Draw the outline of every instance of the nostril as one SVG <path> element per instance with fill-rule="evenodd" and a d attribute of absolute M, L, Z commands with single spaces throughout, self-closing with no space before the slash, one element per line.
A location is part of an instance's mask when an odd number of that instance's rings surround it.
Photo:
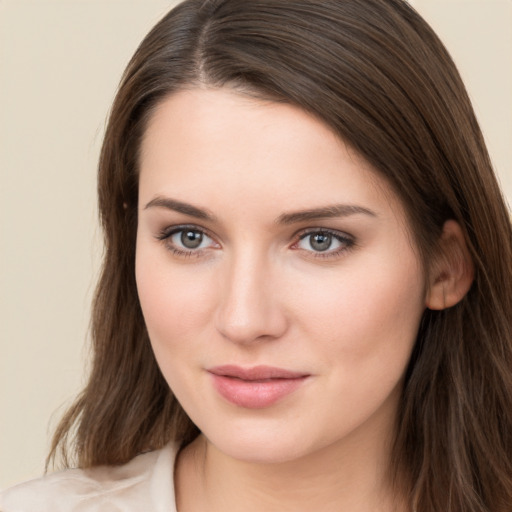
<path fill-rule="evenodd" d="M 220 334 L 226 339 L 239 344 L 267 341 L 279 338 L 286 330 L 286 320 L 279 307 L 273 305 L 269 302 L 264 304 L 254 302 L 246 303 L 239 302 L 230 307 L 221 308 L 217 315 L 216 323 L 216 327 Z"/>
<path fill-rule="evenodd" d="M 273 269 L 268 257 L 268 252 L 259 250 L 247 243 L 243 245 L 240 249 L 236 248 L 231 252 L 231 259 L 226 259 L 225 274 L 219 277 L 219 295 L 215 319 L 216 327 L 219 333 L 226 339 L 234 343 L 243 344 L 273 340 L 280 337 L 287 330 L 287 323 L 280 302 L 279 296 L 276 292 L 275 281 L 271 276 Z"/>

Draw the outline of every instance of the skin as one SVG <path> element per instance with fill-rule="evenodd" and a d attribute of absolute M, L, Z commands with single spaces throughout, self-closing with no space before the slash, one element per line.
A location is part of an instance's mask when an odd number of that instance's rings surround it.
<path fill-rule="evenodd" d="M 175 93 L 161 104 L 148 125 L 141 151 L 136 273 L 140 301 L 156 359 L 167 382 L 203 435 L 181 452 L 176 471 L 177 504 L 180 512 L 203 510 L 244 511 L 322 510 L 379 511 L 395 510 L 387 476 L 397 406 L 404 375 L 424 309 L 432 297 L 426 292 L 425 275 L 409 231 L 402 204 L 385 180 L 321 122 L 294 106 L 264 102 L 227 89 L 195 89 Z M 214 388 L 209 368 L 227 363 L 245 367 L 269 365 L 310 375 L 297 390 L 269 407 L 250 409 L 227 402 Z M 289 214 L 344 204 L 360 208 L 331 217 Z M 180 229 L 185 226 L 203 239 L 198 249 L 183 248 Z M 332 246 L 319 252 L 312 236 L 331 233 Z M 209 213 L 211 218 L 203 218 L 186 204 Z"/>

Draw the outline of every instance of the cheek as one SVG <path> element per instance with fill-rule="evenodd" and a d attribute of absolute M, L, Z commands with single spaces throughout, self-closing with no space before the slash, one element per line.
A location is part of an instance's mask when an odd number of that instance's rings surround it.
<path fill-rule="evenodd" d="M 151 342 L 158 362 L 167 361 L 165 354 L 175 354 L 192 351 L 199 338 L 197 334 L 206 329 L 208 321 L 212 315 L 212 306 L 214 302 L 212 287 L 205 282 L 209 273 L 200 274 L 193 265 L 181 267 L 178 271 L 173 271 L 166 254 L 156 256 L 141 246 L 137 251 L 136 268 L 136 279 L 140 303 Z"/>
<path fill-rule="evenodd" d="M 168 385 L 176 396 L 187 403 L 193 400 L 192 386 L 188 383 L 193 382 L 194 376 L 191 370 L 199 357 L 208 357 L 204 347 L 199 344 L 206 327 L 206 323 L 211 314 L 207 289 L 197 276 L 187 272 L 171 272 L 168 263 L 155 261 L 148 262 L 141 251 L 136 267 L 136 275 L 139 298 L 150 341 L 156 361 Z"/>
<path fill-rule="evenodd" d="M 355 374 L 356 369 L 365 372 L 363 366 L 376 371 L 400 368 L 406 364 L 415 341 L 424 306 L 424 288 L 422 272 L 416 260 L 412 255 L 398 260 L 392 257 L 386 260 L 381 253 L 380 258 L 370 258 L 362 260 L 339 275 L 334 273 L 319 286 L 318 282 L 303 283 L 302 293 L 295 296 L 301 297 L 297 310 L 302 311 L 296 317 L 311 339 L 315 339 L 323 346 L 326 363 L 335 360 L 340 372 Z M 308 290 L 305 294 L 304 287 Z"/>
<path fill-rule="evenodd" d="M 367 264 L 352 269 L 341 278 L 325 282 L 323 287 L 311 287 L 310 299 L 313 293 L 317 299 L 303 302 L 301 307 L 303 320 L 302 326 L 308 333 L 308 338 L 315 343 L 314 354 L 318 359 L 322 372 L 327 376 L 326 387 L 331 391 L 318 398 L 318 415 L 332 410 L 333 397 L 338 406 L 325 421 L 333 425 L 334 431 L 340 423 L 351 428 L 362 423 L 387 403 L 393 408 L 416 338 L 419 324 L 424 309 L 423 302 L 424 289 L 421 272 L 414 261 L 402 261 L 400 267 L 390 266 L 385 274 L 379 265 L 372 266 Z"/>

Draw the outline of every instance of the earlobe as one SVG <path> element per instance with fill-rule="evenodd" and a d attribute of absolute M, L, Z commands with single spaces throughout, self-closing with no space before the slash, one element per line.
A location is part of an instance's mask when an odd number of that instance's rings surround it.
<path fill-rule="evenodd" d="M 439 242 L 438 255 L 432 265 L 430 273 L 430 281 L 426 299 L 426 307 L 433 310 L 442 310 L 455 305 L 466 295 L 470 288 L 474 277 L 474 265 L 463 234 L 459 224 L 453 220 L 447 220 L 444 225 Z"/>

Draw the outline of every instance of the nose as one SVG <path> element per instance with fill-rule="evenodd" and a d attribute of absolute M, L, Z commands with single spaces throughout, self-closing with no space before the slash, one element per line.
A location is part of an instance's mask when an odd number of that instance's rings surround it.
<path fill-rule="evenodd" d="M 257 256 L 247 249 L 244 254 L 235 255 L 227 265 L 220 284 L 220 297 L 216 313 L 216 327 L 223 337 L 237 344 L 246 344 L 277 339 L 287 331 L 288 323 L 284 306 L 281 301 L 278 287 L 277 270 L 267 258 Z"/>

